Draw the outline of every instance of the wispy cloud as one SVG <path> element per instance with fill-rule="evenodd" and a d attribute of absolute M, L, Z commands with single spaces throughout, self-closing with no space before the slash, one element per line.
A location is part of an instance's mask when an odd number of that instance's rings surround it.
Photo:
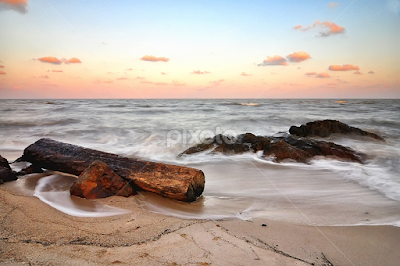
<path fill-rule="evenodd" d="M 167 73 L 163 72 L 161 72 L 161 75 L 167 75 Z"/>
<path fill-rule="evenodd" d="M 368 74 L 375 74 L 375 72 L 373 71 L 369 71 Z"/>
<path fill-rule="evenodd" d="M 267 60 L 266 58 L 261 64 L 258 64 L 258 66 L 278 65 L 287 65 L 286 59 L 284 57 L 277 55 L 276 55 L 272 57 L 271 56 L 267 56 Z"/>
<path fill-rule="evenodd" d="M 102 79 L 103 83 L 113 83 L 113 80 L 111 79 L 103 79 L 103 81 Z"/>
<path fill-rule="evenodd" d="M 316 75 L 318 74 L 315 72 L 306 72 L 305 75 L 309 76 Z"/>
<path fill-rule="evenodd" d="M 362 75 L 362 73 L 361 72 L 357 70 L 358 71 L 356 71 L 352 74 Z"/>
<path fill-rule="evenodd" d="M 127 80 L 129 78 L 125 77 L 119 77 L 121 78 L 116 78 L 116 80 Z"/>
<path fill-rule="evenodd" d="M 221 80 L 217 80 L 209 82 L 210 83 L 215 85 L 216 86 L 220 85 L 220 84 L 226 80 L 223 79 L 219 79 Z"/>
<path fill-rule="evenodd" d="M 330 8 L 335 8 L 340 6 L 342 4 L 340 3 L 331 2 L 326 5 Z"/>
<path fill-rule="evenodd" d="M 5 72 L 0 70 L 0 75 L 5 75 L 7 73 Z"/>
<path fill-rule="evenodd" d="M 139 83 L 148 84 L 153 84 L 153 82 L 149 81 L 142 81 Z"/>
<path fill-rule="evenodd" d="M 64 58 L 60 59 L 57 58 L 52 56 L 48 56 L 46 57 L 38 58 L 37 60 L 41 61 L 41 62 L 54 64 L 58 65 L 62 63 L 67 63 L 65 64 L 74 63 L 83 63 L 77 58 L 72 58 L 68 60 Z"/>
<path fill-rule="evenodd" d="M 63 70 L 62 70 L 53 70 L 50 72 L 56 72 L 54 73 L 63 72 Z"/>
<path fill-rule="evenodd" d="M 0 0 L 0 11 L 5 10 L 13 10 L 19 12 L 23 14 L 27 13 L 27 0 Z"/>
<path fill-rule="evenodd" d="M 168 85 L 168 83 L 162 82 L 157 82 L 153 84 L 156 84 L 154 85 L 163 86 Z"/>
<path fill-rule="evenodd" d="M 179 80 L 173 80 L 172 83 L 172 85 L 177 86 L 184 86 L 187 84 L 183 81 Z"/>
<path fill-rule="evenodd" d="M 171 59 L 164 57 L 158 57 L 151 55 L 146 55 L 141 58 L 140 59 L 140 60 L 153 62 L 157 62 L 161 61 L 163 62 L 167 62 Z"/>
<path fill-rule="evenodd" d="M 243 72 L 239 75 L 244 76 L 252 76 L 252 74 L 248 74 L 244 72 Z"/>
<path fill-rule="evenodd" d="M 209 74 L 212 72 L 207 71 L 203 71 L 197 70 L 198 71 L 193 71 L 192 74 Z"/>
<path fill-rule="evenodd" d="M 295 52 L 291 54 L 289 54 L 286 58 L 291 62 L 301 62 L 305 60 L 310 59 L 311 57 L 308 53 L 303 51 L 298 51 L 300 52 Z"/>
<path fill-rule="evenodd" d="M 331 76 L 327 73 L 319 73 L 319 75 L 318 73 L 316 77 L 319 78 L 328 78 Z"/>
<path fill-rule="evenodd" d="M 146 78 L 144 77 L 142 77 L 138 76 L 134 79 L 140 79 L 141 80 Z"/>
<path fill-rule="evenodd" d="M 47 75 L 42 75 L 38 77 L 41 78 L 45 78 L 46 79 L 50 77 Z"/>
<path fill-rule="evenodd" d="M 293 29 L 297 30 L 306 31 L 317 27 L 322 28 L 323 28 L 323 30 L 319 32 L 319 37 L 325 37 L 336 34 L 340 34 L 345 32 L 345 28 L 340 26 L 333 22 L 326 21 L 322 22 L 321 22 L 317 20 L 316 21 L 313 25 L 309 25 L 305 27 L 301 25 L 294 26 Z"/>
<path fill-rule="evenodd" d="M 0 65 L 0 68 L 4 68 L 4 66 L 2 65 Z"/>
<path fill-rule="evenodd" d="M 328 69 L 332 71 L 346 71 L 355 70 L 359 70 L 359 67 L 354 65 L 348 64 L 344 64 L 346 65 L 330 65 Z"/>

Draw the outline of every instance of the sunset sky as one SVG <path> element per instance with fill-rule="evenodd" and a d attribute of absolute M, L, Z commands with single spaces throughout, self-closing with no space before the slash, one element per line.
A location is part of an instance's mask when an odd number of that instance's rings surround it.
<path fill-rule="evenodd" d="M 265 0 L 229 1 L 222 0 L 122 1 L 0 0 L 0 98 L 253 98 L 400 98 L 400 0 L 343 0 L 336 2 L 318 0 L 310 1 L 269 1 Z"/>

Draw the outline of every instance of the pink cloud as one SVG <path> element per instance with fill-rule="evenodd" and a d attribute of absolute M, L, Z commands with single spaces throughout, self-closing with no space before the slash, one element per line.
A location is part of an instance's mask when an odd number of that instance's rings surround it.
<path fill-rule="evenodd" d="M 49 56 L 46 57 L 39 58 L 36 60 L 38 60 L 45 63 L 57 64 L 61 64 L 63 62 L 55 57 Z"/>
<path fill-rule="evenodd" d="M 55 73 L 59 72 L 63 72 L 63 70 L 52 70 L 52 72 L 57 72 Z"/>
<path fill-rule="evenodd" d="M 298 51 L 300 52 L 295 52 L 291 54 L 290 54 L 286 57 L 289 61 L 294 62 L 301 62 L 303 61 L 311 58 L 309 54 L 308 53 L 303 51 Z"/>
<path fill-rule="evenodd" d="M 121 78 L 116 78 L 116 80 L 127 80 L 129 78 L 125 77 L 119 77 Z"/>
<path fill-rule="evenodd" d="M 163 72 L 161 72 L 161 75 L 167 75 L 167 73 Z"/>
<path fill-rule="evenodd" d="M 183 81 L 179 80 L 173 80 L 172 83 L 172 85 L 177 86 L 184 86 L 187 84 Z"/>
<path fill-rule="evenodd" d="M 209 83 L 213 84 L 217 86 L 221 84 L 220 83 L 224 82 L 226 80 L 222 79 L 219 79 L 221 80 L 217 80 L 209 82 Z"/>
<path fill-rule="evenodd" d="M 39 76 L 39 78 L 49 78 L 49 76 L 47 75 L 43 75 Z"/>
<path fill-rule="evenodd" d="M 139 83 L 148 84 L 153 84 L 153 82 L 149 81 L 142 81 Z"/>
<path fill-rule="evenodd" d="M 144 79 L 146 78 L 138 76 L 134 79 Z"/>
<path fill-rule="evenodd" d="M 273 56 L 274 57 L 267 56 L 267 60 L 266 58 L 261 64 L 258 64 L 258 66 L 275 65 L 287 65 L 286 59 L 281 56 L 277 55 Z"/>
<path fill-rule="evenodd" d="M 309 76 L 313 75 L 317 75 L 317 73 L 315 72 L 306 72 L 305 76 L 306 75 Z"/>
<path fill-rule="evenodd" d="M 27 12 L 27 8 L 26 10 L 27 4 L 27 0 L 0 0 L 0 12 L 2 9 L 7 10 L 12 10 L 17 11 L 24 14 L 25 13 Z"/>
<path fill-rule="evenodd" d="M 171 59 L 164 57 L 156 57 L 152 55 L 147 55 L 143 56 L 140 60 L 153 62 L 157 62 L 161 61 L 163 62 L 167 62 Z"/>
<path fill-rule="evenodd" d="M 339 65 L 331 65 L 329 66 L 329 70 L 334 71 L 344 71 L 355 70 L 359 70 L 359 67 L 354 65 L 348 64 L 346 64 L 341 66 Z"/>
<path fill-rule="evenodd" d="M 68 60 L 67 63 L 82 63 L 80 59 L 76 58 L 72 58 Z"/>
<path fill-rule="evenodd" d="M 337 34 L 344 33 L 345 29 L 345 28 L 338 25 L 333 22 L 326 21 L 322 22 L 321 22 L 317 20 L 316 21 L 312 26 L 308 25 L 307 27 L 303 27 L 302 25 L 298 25 L 294 27 L 293 28 L 293 29 L 298 30 L 305 31 L 309 30 L 313 28 L 320 27 L 324 29 L 324 30 L 319 33 L 320 38 L 321 37 L 325 37 L 329 36 L 333 34 Z"/>
<path fill-rule="evenodd" d="M 252 76 L 252 74 L 248 74 L 244 72 L 243 72 L 239 75 L 244 76 Z"/>
<path fill-rule="evenodd" d="M 374 71 L 369 71 L 368 74 L 375 74 Z"/>
<path fill-rule="evenodd" d="M 353 73 L 354 74 L 361 75 L 362 73 L 358 70 Z"/>
<path fill-rule="evenodd" d="M 5 75 L 7 73 L 5 72 L 0 70 L 0 75 Z"/>
<path fill-rule="evenodd" d="M 2 65 L 0 65 L 0 68 L 4 68 L 4 66 Z"/>
<path fill-rule="evenodd" d="M 196 74 L 208 74 L 212 73 L 208 71 L 204 71 L 196 70 L 198 71 L 194 71 L 191 73 Z"/>
<path fill-rule="evenodd" d="M 319 73 L 319 75 L 318 73 L 316 77 L 319 78 L 328 78 L 331 76 L 327 73 Z"/>
<path fill-rule="evenodd" d="M 132 71 L 134 69 L 131 68 L 129 68 L 124 70 L 128 71 Z"/>

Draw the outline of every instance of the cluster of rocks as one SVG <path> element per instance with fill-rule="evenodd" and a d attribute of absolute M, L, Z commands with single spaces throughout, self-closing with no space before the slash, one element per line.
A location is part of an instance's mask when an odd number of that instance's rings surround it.
<path fill-rule="evenodd" d="M 246 152 L 262 152 L 263 157 L 272 157 L 275 162 L 280 162 L 284 160 L 292 160 L 304 163 L 317 156 L 321 156 L 343 160 L 357 162 L 361 163 L 365 157 L 365 155 L 350 148 L 330 142 L 307 138 L 310 136 L 326 137 L 334 133 L 364 136 L 368 136 L 380 141 L 384 141 L 384 139 L 374 133 L 370 133 L 334 120 L 325 120 L 323 121 L 317 121 L 308 123 L 299 127 L 293 126 L 289 129 L 290 134 L 280 134 L 280 136 L 257 136 L 251 133 L 242 134 L 234 138 L 222 135 L 218 135 L 186 150 L 179 155 L 180 156 L 201 152 L 209 150 L 211 154 L 220 153 L 228 155 L 231 154 L 240 154 Z"/>

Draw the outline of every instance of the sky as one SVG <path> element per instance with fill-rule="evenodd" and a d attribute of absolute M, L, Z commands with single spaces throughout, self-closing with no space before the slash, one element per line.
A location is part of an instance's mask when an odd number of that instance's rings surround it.
<path fill-rule="evenodd" d="M 400 0 L 342 0 L 335 2 L 321 0 L 289 1 L 248 0 L 244 1 L 210 0 L 174 0 L 120 1 L 82 0 L 78 1 L 44 0 L 0 0 L 0 99 L 15 98 L 253 98 L 400 98 Z"/>

